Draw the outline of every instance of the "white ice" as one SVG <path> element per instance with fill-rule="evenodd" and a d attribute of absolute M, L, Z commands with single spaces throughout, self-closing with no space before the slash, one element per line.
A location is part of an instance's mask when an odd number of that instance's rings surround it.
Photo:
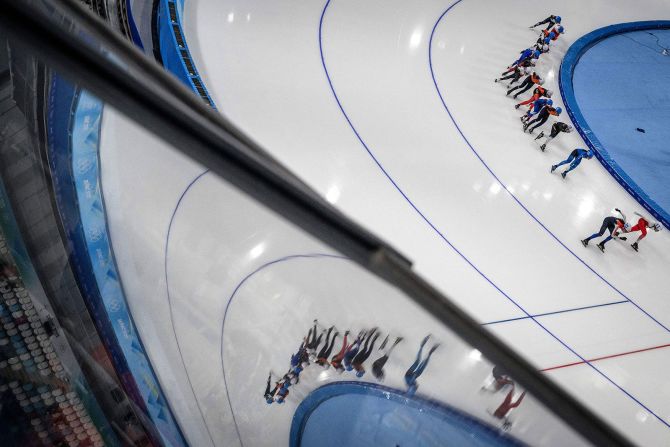
<path fill-rule="evenodd" d="M 537 35 L 526 28 L 551 13 L 561 14 L 567 31 L 537 65 L 561 105 L 556 77 L 562 56 L 573 41 L 591 30 L 614 23 L 662 18 L 670 11 L 667 1 L 505 1 L 461 0 L 443 16 L 451 2 L 383 0 L 333 0 L 326 2 L 186 0 L 185 36 L 204 81 L 220 111 L 339 209 L 390 242 L 416 263 L 414 268 L 482 323 L 544 313 L 623 301 L 618 304 L 485 326 L 541 369 L 592 359 L 670 344 L 669 237 L 667 231 L 649 234 L 637 254 L 626 243 L 610 242 L 604 255 L 594 247 L 584 248 L 578 241 L 598 229 L 603 217 L 617 206 L 629 214 L 641 208 L 595 160 L 585 161 L 563 181 L 548 168 L 583 143 L 575 133 L 558 137 L 544 154 L 520 127 L 514 103 L 493 80 Z M 241 285 L 231 306 L 227 306 L 236 286 L 263 264 L 290 255 L 333 252 L 250 202 L 211 174 L 202 175 L 179 201 L 186 188 L 204 170 L 107 108 L 104 116 L 101 153 L 104 192 L 114 247 L 133 315 L 171 405 L 192 445 L 230 445 L 240 439 L 245 445 L 272 445 L 285 439 L 298 395 L 334 377 L 308 369 L 284 408 L 265 407 L 261 395 L 268 369 L 281 373 L 313 318 L 354 331 L 373 324 L 407 337 L 389 363 L 389 384 L 396 387 L 426 328 L 446 341 L 424 376 L 419 390 L 486 418 L 485 405 L 475 392 L 491 369 L 475 363 L 459 370 L 467 351 L 405 299 L 342 260 L 330 258 L 297 258 L 263 270 Z M 670 388 L 664 378 L 668 368 L 667 347 L 545 372 L 594 411 L 641 445 L 661 445 L 670 433 Z M 533 400 L 517 409 L 512 434 L 538 443 L 537 432 L 548 431 Z M 558 445 L 550 435 L 543 442 Z"/>

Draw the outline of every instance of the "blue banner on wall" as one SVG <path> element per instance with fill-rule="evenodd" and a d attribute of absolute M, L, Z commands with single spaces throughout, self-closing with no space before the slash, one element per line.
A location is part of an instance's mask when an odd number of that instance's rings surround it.
<path fill-rule="evenodd" d="M 48 123 L 49 159 L 55 196 L 61 220 L 69 241 L 71 253 L 70 261 L 77 278 L 78 285 L 94 318 L 99 334 L 110 354 L 116 370 L 129 397 L 151 418 L 150 435 L 157 445 L 178 446 L 187 445 L 172 413 L 168 406 L 140 339 L 129 311 L 113 256 L 101 190 L 98 152 L 103 103 L 85 91 L 79 94 L 73 85 L 54 74 L 50 90 Z"/>
<path fill-rule="evenodd" d="M 141 343 L 128 309 L 115 263 L 108 231 L 104 205 L 100 187 L 100 173 L 98 160 L 99 140 L 103 105 L 101 101 L 89 93 L 85 91 L 79 95 L 72 125 L 72 173 L 77 196 L 82 227 L 95 277 L 101 297 L 113 330 L 151 418 L 166 445 L 185 445 L 184 440 L 167 405 L 149 361 Z"/>

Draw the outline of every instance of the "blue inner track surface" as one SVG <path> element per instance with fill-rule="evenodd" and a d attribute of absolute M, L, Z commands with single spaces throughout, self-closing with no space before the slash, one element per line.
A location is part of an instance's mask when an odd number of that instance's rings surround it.
<path fill-rule="evenodd" d="M 335 382 L 316 389 L 300 404 L 293 418 L 289 446 L 294 447 L 317 447 L 344 446 L 352 447 L 375 446 L 441 446 L 450 445 L 468 447 L 501 446 L 522 446 L 522 443 L 498 429 L 446 404 L 416 396 L 409 396 L 400 390 L 364 382 Z"/>
<path fill-rule="evenodd" d="M 588 145 L 596 150 L 596 155 L 607 169 L 642 206 L 664 225 L 670 229 L 670 89 L 670 21 L 655 21 L 618 24 L 599 29 L 584 36 L 575 42 L 566 55 L 561 68 L 561 89 L 568 112 Z"/>
<path fill-rule="evenodd" d="M 619 165 L 662 209 L 670 210 L 670 100 L 670 30 L 645 30 L 614 35 L 599 42 L 583 54 L 575 68 L 573 76 L 573 86 L 578 104 L 589 126 Z"/>

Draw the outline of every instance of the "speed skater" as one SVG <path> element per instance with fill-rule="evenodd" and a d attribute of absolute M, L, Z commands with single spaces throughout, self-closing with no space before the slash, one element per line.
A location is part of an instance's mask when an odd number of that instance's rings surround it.
<path fill-rule="evenodd" d="M 549 38 L 545 38 L 543 41 L 539 42 L 536 43 L 532 48 L 535 50 L 540 52 L 540 54 L 545 54 L 549 52 L 550 50 L 550 45 L 551 41 Z"/>
<path fill-rule="evenodd" d="M 375 378 L 379 380 L 383 380 L 385 375 L 383 369 L 391 354 L 392 350 L 404 339 L 401 337 L 396 337 L 396 339 L 392 345 L 384 351 L 384 354 L 378 359 L 373 362 L 372 368 L 372 372 Z M 380 350 L 384 350 L 388 341 L 389 336 L 387 336 L 380 347 Z"/>
<path fill-rule="evenodd" d="M 516 90 L 518 90 L 513 97 L 516 98 L 521 94 L 531 89 L 535 84 L 542 85 L 545 83 L 540 76 L 535 72 L 533 72 L 527 76 L 522 83 L 517 86 L 512 88 L 507 91 L 507 95 L 509 95 Z"/>
<path fill-rule="evenodd" d="M 533 48 L 528 48 L 521 51 L 519 58 L 512 63 L 508 68 L 520 65 L 527 61 L 532 61 L 533 59 L 537 59 L 541 56 L 541 52 Z"/>
<path fill-rule="evenodd" d="M 526 394 L 526 391 L 522 392 L 515 402 L 513 402 L 514 393 L 515 390 L 513 386 L 506 396 L 504 400 L 501 404 L 492 414 L 496 418 L 503 421 L 502 429 L 507 430 L 511 427 L 512 423 L 509 419 L 508 415 L 511 410 L 518 407 L 522 402 Z"/>
<path fill-rule="evenodd" d="M 549 39 L 550 42 L 556 41 L 560 36 L 560 35 L 565 33 L 565 30 L 563 26 L 560 25 L 551 29 L 547 29 L 543 30 L 537 42 L 540 43 L 540 42 L 547 43 L 545 39 Z"/>
<path fill-rule="evenodd" d="M 281 384 L 276 394 L 275 401 L 275 402 L 279 404 L 283 404 L 288 396 L 289 394 L 290 380 L 282 380 Z"/>
<path fill-rule="evenodd" d="M 562 122 L 556 122 L 552 125 L 550 134 L 546 138 L 543 131 L 534 139 L 537 140 L 545 136 L 545 142 L 540 145 L 540 149 L 545 152 L 547 144 L 562 132 L 569 133 L 573 130 L 572 126 Z"/>
<path fill-rule="evenodd" d="M 553 96 L 553 91 L 552 91 L 541 86 L 539 86 L 534 89 L 533 94 L 529 99 L 521 102 L 515 105 L 515 110 L 524 105 L 528 105 L 529 106 L 537 100 L 543 97 L 550 98 Z"/>
<path fill-rule="evenodd" d="M 616 215 L 608 216 L 603 219 L 602 224 L 599 231 L 580 241 L 585 247 L 588 246 L 589 241 L 595 238 L 603 235 L 605 231 L 609 231 L 609 235 L 596 246 L 604 253 L 604 246 L 607 242 L 615 237 L 622 240 L 626 240 L 626 238 L 618 236 L 619 232 L 625 230 L 626 224 L 626 217 L 619 208 L 615 208 Z"/>
<path fill-rule="evenodd" d="M 355 340 L 347 349 L 342 360 L 343 365 L 347 371 L 351 371 L 353 368 L 351 365 L 352 360 L 358 353 L 366 333 L 365 331 L 361 331 Z"/>
<path fill-rule="evenodd" d="M 314 354 L 320 343 L 324 333 L 325 333 L 325 329 L 317 338 L 317 333 L 318 331 L 317 326 L 318 322 L 315 318 L 313 328 L 310 328 L 308 332 L 307 338 L 305 343 L 305 347 L 310 354 Z"/>
<path fill-rule="evenodd" d="M 335 369 L 336 371 L 341 372 L 345 369 L 342 364 L 345 354 L 350 346 L 348 343 L 348 336 L 350 331 L 347 330 L 344 335 L 344 337 L 341 350 L 331 358 L 331 364 Z"/>
<path fill-rule="evenodd" d="M 551 171 L 552 173 L 560 166 L 570 163 L 569 167 L 563 172 L 561 174 L 562 178 L 566 178 L 567 174 L 578 166 L 583 158 L 591 159 L 593 156 L 593 151 L 580 148 L 575 148 L 566 159 L 557 164 L 551 166 Z"/>
<path fill-rule="evenodd" d="M 641 233 L 633 244 L 630 246 L 637 252 L 639 248 L 638 244 L 641 240 L 645 238 L 647 234 L 647 228 L 651 228 L 656 232 L 660 231 L 661 227 L 658 222 L 654 222 L 646 216 L 638 212 L 633 213 L 639 217 L 637 224 L 629 229 L 624 228 L 623 233 L 628 233 L 633 232 L 640 231 Z"/>
<path fill-rule="evenodd" d="M 533 67 L 536 65 L 536 61 L 532 58 L 528 59 L 526 59 L 517 64 L 510 66 L 504 71 L 500 75 L 505 75 L 512 72 L 515 68 L 519 67 L 522 68 L 528 68 Z"/>
<path fill-rule="evenodd" d="M 264 394 L 264 397 L 267 404 L 271 404 L 275 402 L 279 404 L 285 403 L 284 402 L 289 393 L 289 388 L 291 385 L 291 378 L 290 371 L 282 377 L 282 378 L 275 382 L 274 388 L 271 388 L 272 375 L 272 371 L 270 371 L 268 377 Z"/>
<path fill-rule="evenodd" d="M 280 386 L 280 382 L 276 382 L 274 389 L 272 388 L 271 387 L 272 375 L 272 371 L 270 371 L 267 380 L 266 388 L 264 393 L 264 397 L 267 404 L 272 404 L 274 401 L 274 397 Z"/>
<path fill-rule="evenodd" d="M 525 123 L 523 128 L 524 132 L 528 129 L 528 133 L 532 134 L 534 130 L 545 123 L 548 119 L 550 115 L 558 116 L 562 113 L 562 109 L 559 107 L 553 108 L 555 107 L 547 105 L 537 114 L 536 118 Z"/>
<path fill-rule="evenodd" d="M 305 365 L 309 363 L 309 356 L 307 351 L 304 340 L 297 352 L 291 356 L 290 364 L 292 372 L 295 378 L 295 383 L 298 384 L 300 374 L 304 368 L 304 364 Z"/>
<path fill-rule="evenodd" d="M 532 117 L 537 114 L 546 106 L 553 106 L 553 100 L 546 98 L 539 98 L 531 104 L 531 106 L 527 112 L 522 116 L 520 118 L 522 122 L 526 122 Z"/>
<path fill-rule="evenodd" d="M 330 366 L 328 359 L 333 349 L 335 341 L 339 334 L 339 332 L 335 331 L 334 335 L 330 338 L 332 332 L 335 326 L 331 326 L 328 330 L 325 341 L 324 345 L 317 355 L 316 363 L 327 368 Z"/>
<path fill-rule="evenodd" d="M 351 361 L 352 368 L 356 370 L 356 376 L 360 378 L 365 374 L 365 369 L 362 364 L 368 359 L 374 349 L 375 342 L 378 340 L 379 334 L 376 328 L 373 328 L 368 334 L 362 348 Z"/>
<path fill-rule="evenodd" d="M 547 24 L 546 30 L 548 30 L 553 26 L 561 23 L 561 17 L 556 15 L 550 15 L 550 16 L 543 20 L 538 22 L 528 28 L 532 28 L 531 29 L 541 25 Z"/>
<path fill-rule="evenodd" d="M 417 380 L 425 370 L 432 355 L 439 346 L 439 344 L 435 344 L 430 350 L 425 359 L 422 359 L 422 351 L 430 336 L 429 334 L 422 341 L 415 361 L 408 369 L 405 374 L 405 382 L 408 388 L 408 394 L 413 395 L 416 391 L 418 387 Z"/>
<path fill-rule="evenodd" d="M 510 74 L 495 79 L 494 82 L 500 82 L 504 80 L 511 79 L 509 86 L 519 81 L 521 77 L 525 74 L 531 74 L 531 67 L 525 67 L 517 66 L 512 69 Z"/>

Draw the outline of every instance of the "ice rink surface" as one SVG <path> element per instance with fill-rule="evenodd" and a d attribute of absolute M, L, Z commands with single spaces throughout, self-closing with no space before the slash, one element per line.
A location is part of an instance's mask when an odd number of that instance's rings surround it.
<path fill-rule="evenodd" d="M 649 234 L 636 254 L 626 242 L 610 241 L 604 255 L 593 246 L 584 249 L 579 240 L 599 229 L 602 220 L 616 206 L 630 216 L 641 207 L 594 160 L 586 160 L 564 180 L 548 168 L 584 144 L 576 133 L 560 135 L 544 154 L 521 127 L 513 102 L 493 79 L 538 37 L 527 27 L 553 12 L 562 16 L 566 32 L 537 65 L 561 106 L 556 76 L 564 52 L 574 40 L 594 29 L 614 23 L 665 18 L 670 11 L 667 1 L 461 1 L 331 0 L 322 2 L 185 0 L 185 35 L 199 70 L 219 110 L 335 206 L 394 245 L 415 263 L 415 268 L 474 317 L 601 416 L 641 445 L 666 445 L 670 430 L 670 388 L 665 380 L 670 346 L 670 238 L 667 231 Z M 334 253 L 269 213 L 252 205 L 222 182 L 107 108 L 103 120 L 101 152 L 104 192 L 114 248 L 133 316 L 170 402 L 192 445 L 231 445 L 234 432 L 244 446 L 283 440 L 302 387 L 283 408 L 265 407 L 260 395 L 269 369 L 283 369 L 313 319 L 357 330 L 374 324 L 406 337 L 396 359 L 412 359 L 426 326 L 443 340 L 451 340 L 424 314 L 341 259 L 314 255 Z M 435 356 L 419 390 L 486 417 L 479 400 L 455 396 L 452 381 L 472 393 L 485 378 L 487 368 L 453 363 L 455 358 L 468 359 L 467 348 L 443 345 L 444 356 Z M 511 433 L 522 438 L 548 429 L 531 416 L 538 406 L 532 402 L 517 409 L 519 422 Z M 389 362 L 389 385 L 401 387 L 400 378 L 406 364 Z M 306 384 L 338 379 L 333 377 L 305 370 Z"/>

